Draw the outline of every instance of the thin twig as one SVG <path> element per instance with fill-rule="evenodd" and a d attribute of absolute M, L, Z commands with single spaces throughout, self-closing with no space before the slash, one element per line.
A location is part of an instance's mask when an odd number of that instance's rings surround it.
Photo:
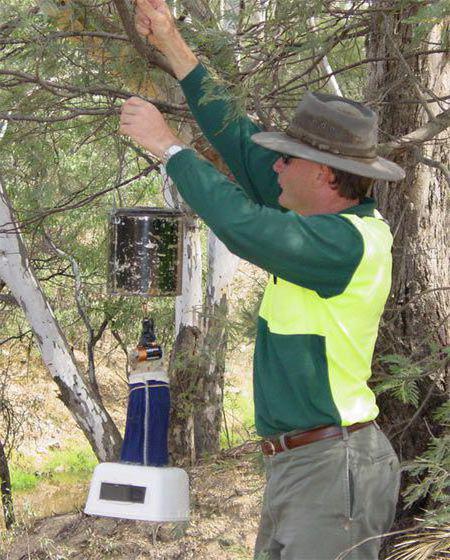
<path fill-rule="evenodd" d="M 73 204 L 58 206 L 51 208 L 40 213 L 34 217 L 21 222 L 21 227 L 24 227 L 34 223 L 38 222 L 51 215 L 82 207 L 96 199 L 116 189 L 126 186 L 139 179 L 146 177 L 150 172 L 155 170 L 158 167 L 159 163 L 147 167 L 138 174 L 128 179 L 117 185 L 103 189 Z"/>
<path fill-rule="evenodd" d="M 101 399 L 96 377 L 94 349 L 95 343 L 101 335 L 104 329 L 100 331 L 100 335 L 95 341 L 94 333 L 86 308 L 83 291 L 83 286 L 79 266 L 75 258 L 56 246 L 56 245 L 46 231 L 44 231 L 45 238 L 55 253 L 64 258 L 70 261 L 75 281 L 74 292 L 75 299 L 78 312 L 87 330 L 87 339 L 88 369 L 88 375 L 90 383 L 98 398 Z"/>
<path fill-rule="evenodd" d="M 334 560 L 343 560 L 354 550 L 363 544 L 364 544 L 373 540 L 383 538 L 388 536 L 392 536 L 406 533 L 410 531 L 414 531 L 420 528 L 420 524 L 415 526 L 411 527 L 405 529 L 384 533 L 366 538 L 349 548 L 339 554 Z"/>

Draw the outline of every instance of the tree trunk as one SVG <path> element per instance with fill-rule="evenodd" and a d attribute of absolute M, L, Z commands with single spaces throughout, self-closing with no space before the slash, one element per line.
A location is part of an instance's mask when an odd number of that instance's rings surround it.
<path fill-rule="evenodd" d="M 208 270 L 205 302 L 203 305 L 202 272 L 202 258 L 199 223 L 198 219 L 188 215 L 185 219 L 183 262 L 183 284 L 182 295 L 177 298 L 175 318 L 176 328 L 176 340 L 169 369 L 172 395 L 171 436 L 174 439 L 172 453 L 173 460 L 186 460 L 191 463 L 197 458 L 206 453 L 214 453 L 219 450 L 223 397 L 226 345 L 226 321 L 228 309 L 227 300 L 227 288 L 234 275 L 239 259 L 230 253 L 211 231 L 208 231 Z M 180 208 L 183 204 L 173 190 L 170 180 L 162 169 L 165 188 L 165 198 L 171 206 Z M 187 366 L 188 361 L 193 368 L 191 375 L 197 381 L 192 387 L 186 378 L 189 374 Z M 209 154 L 217 165 L 217 155 Z M 186 386 L 190 387 L 191 395 L 186 395 Z M 182 363 L 182 359 L 187 359 L 186 365 Z M 182 406 L 182 410 L 177 410 L 177 406 Z M 195 402 L 195 407 L 190 405 Z"/>
<path fill-rule="evenodd" d="M 202 362 L 205 367 L 199 387 L 200 402 L 195 415 L 195 444 L 197 456 L 216 453 L 220 450 L 220 436 L 223 407 L 225 366 L 226 362 L 228 318 L 228 287 L 235 274 L 239 259 L 229 251 L 213 232 L 209 230 L 208 239 L 208 275 L 206 291 L 205 310 L 203 318 L 204 346 L 202 352 L 205 358 Z"/>
<path fill-rule="evenodd" d="M 30 265 L 17 223 L 14 218 L 6 192 L 0 182 L 0 276 L 7 285 L 22 309 L 33 331 L 44 361 L 60 391 L 59 397 L 69 410 L 80 428 L 82 429 L 98 459 L 103 461 L 116 459 L 119 455 L 122 439 L 114 423 L 106 410 L 98 401 L 90 387 L 86 384 L 71 351 L 48 302 Z"/>
<path fill-rule="evenodd" d="M 390 155 L 406 170 L 406 179 L 394 185 L 377 184 L 375 193 L 381 213 L 389 222 L 394 235 L 393 256 L 393 285 L 379 342 L 379 351 L 383 353 L 399 353 L 418 360 L 430 355 L 434 344 L 437 348 L 448 344 L 449 329 L 447 320 L 449 275 L 448 262 L 449 251 L 446 238 L 447 200 L 447 182 L 442 164 L 448 168 L 449 156 L 445 133 L 427 144 L 419 145 Z M 444 90 L 450 79 L 448 57 L 444 54 L 404 57 L 402 53 L 414 52 L 413 25 L 403 22 L 418 6 L 400 7 L 395 0 L 374 0 L 373 7 L 383 7 L 385 12 L 375 12 L 372 18 L 367 57 L 381 59 L 370 66 L 368 89 L 372 104 L 379 112 L 379 124 L 382 136 L 381 141 L 388 141 L 416 129 L 430 119 L 429 111 L 435 115 L 445 109 L 444 103 L 421 103 L 420 97 L 429 99 L 432 95 L 445 95 Z M 423 451 L 429 438 L 428 428 L 433 426 L 432 419 L 427 427 L 427 422 L 416 422 L 406 437 L 394 438 L 393 442 L 403 459 L 412 458 Z M 412 415 L 411 406 L 400 406 L 398 401 L 385 396 L 380 401 L 382 411 L 381 422 L 394 435 L 402 432 Z M 433 29 L 429 40 L 438 42 L 443 28 L 440 24 Z M 438 393 L 421 412 L 423 417 L 441 399 Z M 436 168 L 422 163 L 425 158 L 438 162 Z M 436 387 L 437 394 L 444 386 L 438 383 Z M 434 379 L 443 372 L 433 372 Z"/>
<path fill-rule="evenodd" d="M 169 372 L 171 384 L 171 401 L 170 436 L 171 456 L 174 461 L 194 464 L 196 459 L 194 424 L 195 408 L 194 403 L 198 402 L 199 361 L 202 336 L 198 327 L 199 323 L 203 297 L 202 286 L 202 253 L 198 218 L 186 215 L 184 223 L 184 238 L 182 295 L 176 298 L 175 309 L 175 327 L 176 337 L 169 366 Z"/>
<path fill-rule="evenodd" d="M 175 333 L 180 333 L 182 327 L 190 326 L 195 327 L 199 327 L 203 299 L 202 276 L 202 252 L 199 219 L 191 215 L 186 215 L 184 221 L 183 265 L 182 278 L 182 295 L 176 298 L 175 309 Z"/>
<path fill-rule="evenodd" d="M 15 518 L 11 488 L 11 482 L 8 461 L 2 441 L 0 441 L 0 488 L 4 520 L 6 529 L 10 529 L 15 522 Z"/>
<path fill-rule="evenodd" d="M 234 276 L 239 261 L 215 235 L 212 231 L 208 229 L 208 265 L 206 293 L 203 311 L 202 330 L 204 334 L 201 354 L 205 357 L 202 361 L 203 370 L 198 387 L 199 398 L 194 420 L 195 434 L 195 450 L 197 456 L 217 453 L 220 449 L 220 434 L 223 414 L 224 380 L 227 347 L 228 287 Z M 239 16 L 243 4 L 238 0 L 222 0 L 220 7 L 221 20 L 220 27 L 230 33 L 238 42 Z M 229 170 L 216 152 L 204 144 L 204 151 L 210 161 L 224 174 L 229 174 Z M 234 61 L 234 55 L 231 50 L 220 55 L 239 66 L 240 60 Z"/>
<path fill-rule="evenodd" d="M 175 341 L 168 367 L 171 387 L 171 408 L 169 434 L 170 455 L 173 462 L 180 463 L 194 464 L 196 460 L 194 418 L 198 392 L 196 382 L 199 378 L 198 365 L 202 337 L 199 328 L 203 298 L 202 277 L 202 252 L 199 220 L 190 211 L 182 201 L 174 185 L 162 165 L 161 169 L 164 185 L 164 197 L 171 208 L 183 209 L 186 213 L 184 218 L 183 237 L 182 294 L 175 299 Z"/>
<path fill-rule="evenodd" d="M 199 351 L 202 345 L 202 335 L 198 328 L 191 326 L 183 326 L 178 335 L 171 355 L 169 368 L 171 383 L 171 418 L 169 432 L 169 449 L 172 462 L 179 464 L 194 464 L 197 458 L 195 447 L 194 419 L 199 402 L 199 393 L 198 388 L 202 378 L 202 355 Z"/>
<path fill-rule="evenodd" d="M 449 286 L 448 260 L 449 252 L 446 238 L 447 200 L 447 182 L 442 171 L 419 162 L 424 157 L 440 162 L 448 168 L 449 160 L 446 131 L 433 142 L 406 151 L 396 158 L 407 172 L 406 180 L 394 186 L 378 185 L 377 196 L 380 210 L 387 219 L 396 233 L 393 247 L 394 261 L 393 285 L 390 305 L 405 307 L 393 320 L 398 348 L 408 353 L 415 352 L 422 347 L 426 352 L 431 341 L 442 345 L 448 343 L 449 332 L 445 308 L 448 292 L 438 289 Z M 450 66 L 447 55 L 441 54 L 406 59 L 415 78 L 408 77 L 404 60 L 400 59 L 397 53 L 412 50 L 412 24 L 400 23 L 400 16 L 394 14 L 388 17 L 374 16 L 368 56 L 387 57 L 382 61 L 373 64 L 367 91 L 377 92 L 377 99 L 383 99 L 383 104 L 379 107 L 380 119 L 379 126 L 386 140 L 400 136 L 423 125 L 429 118 L 420 102 L 413 104 L 401 102 L 417 98 L 416 84 L 420 84 L 425 96 L 430 97 L 423 88 L 431 90 L 437 95 L 443 95 L 450 79 Z M 440 41 L 440 26 L 435 26 L 429 41 Z M 438 103 L 429 103 L 428 108 L 435 115 L 443 110 Z"/>

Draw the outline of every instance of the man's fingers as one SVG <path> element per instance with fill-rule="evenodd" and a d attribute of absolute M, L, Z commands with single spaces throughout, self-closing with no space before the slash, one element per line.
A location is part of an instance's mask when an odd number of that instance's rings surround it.
<path fill-rule="evenodd" d="M 129 126 L 128 123 L 126 123 L 120 122 L 119 131 L 120 133 L 125 135 L 129 135 L 128 126 Z"/>
<path fill-rule="evenodd" d="M 151 24 L 151 21 L 146 15 L 139 12 L 137 12 L 135 16 L 135 23 L 147 27 Z"/>
<path fill-rule="evenodd" d="M 144 36 L 142 37 L 147 37 L 151 32 L 148 27 L 137 22 L 136 21 L 135 26 L 137 31 L 139 35 Z"/>
<path fill-rule="evenodd" d="M 127 107 L 131 105 L 142 105 L 147 104 L 149 103 L 136 96 L 133 96 L 129 98 L 124 102 L 123 107 Z"/>
<path fill-rule="evenodd" d="M 136 0 L 136 4 L 141 13 L 142 13 L 147 16 L 152 17 L 158 16 L 161 12 L 160 12 L 154 8 L 152 4 L 151 4 L 146 0 Z"/>
<path fill-rule="evenodd" d="M 167 9 L 167 3 L 162 0 L 143 0 L 146 2 L 151 5 L 154 10 L 162 12 L 166 7 Z"/>
<path fill-rule="evenodd" d="M 136 30 L 140 35 L 144 37 L 148 37 L 152 32 L 151 26 L 151 22 L 150 18 L 146 15 L 138 8 L 135 13 L 134 21 Z"/>
<path fill-rule="evenodd" d="M 157 108 L 153 104 L 142 99 L 138 97 L 133 96 L 126 100 L 122 106 L 121 111 L 121 115 L 140 116 L 143 110 L 147 109 L 155 109 L 159 112 Z"/>
<path fill-rule="evenodd" d="M 131 123 L 136 121 L 140 114 L 132 113 L 125 112 L 127 113 L 123 113 L 121 118 L 121 122 L 125 122 L 125 121 L 131 124 Z"/>

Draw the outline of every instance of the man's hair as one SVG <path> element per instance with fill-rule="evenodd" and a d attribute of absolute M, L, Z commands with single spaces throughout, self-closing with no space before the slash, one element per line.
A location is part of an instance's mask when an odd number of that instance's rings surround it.
<path fill-rule="evenodd" d="M 334 175 L 336 188 L 340 196 L 349 199 L 356 199 L 363 200 L 374 183 L 374 179 L 353 174 L 352 173 L 330 167 Z"/>

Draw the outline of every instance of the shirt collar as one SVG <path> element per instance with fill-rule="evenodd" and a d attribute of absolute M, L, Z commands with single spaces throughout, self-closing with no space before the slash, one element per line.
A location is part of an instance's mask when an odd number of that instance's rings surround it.
<path fill-rule="evenodd" d="M 352 206 L 337 213 L 340 214 L 353 214 L 357 215 L 361 217 L 374 217 L 374 212 L 376 208 L 376 204 L 374 199 L 367 197 L 358 205 Z"/>

